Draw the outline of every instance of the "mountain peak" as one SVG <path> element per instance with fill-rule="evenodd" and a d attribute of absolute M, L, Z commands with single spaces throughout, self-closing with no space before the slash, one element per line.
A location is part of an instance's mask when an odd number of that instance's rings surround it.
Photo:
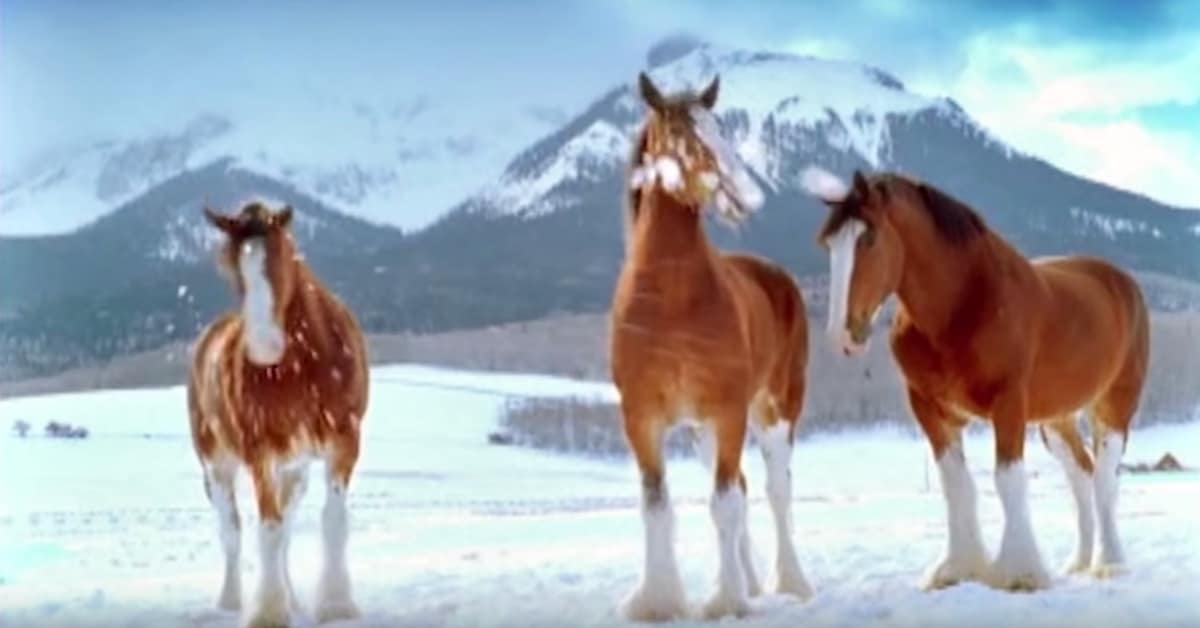
<path fill-rule="evenodd" d="M 665 37 L 652 46 L 647 53 L 646 62 L 647 67 L 654 68 L 669 64 L 706 45 L 705 41 L 691 33 L 683 32 L 677 32 Z"/>

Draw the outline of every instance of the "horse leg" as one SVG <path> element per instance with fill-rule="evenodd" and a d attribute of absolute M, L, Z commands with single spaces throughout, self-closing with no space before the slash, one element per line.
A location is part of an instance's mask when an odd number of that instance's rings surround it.
<path fill-rule="evenodd" d="M 716 464 L 713 493 L 710 502 L 710 511 L 717 534 L 720 562 L 717 589 L 704 606 L 704 613 L 710 620 L 728 615 L 743 616 L 750 612 L 745 576 L 742 567 L 739 548 L 746 522 L 746 496 L 740 470 L 741 455 L 745 442 L 747 405 L 739 405 L 714 414 L 713 419 L 716 435 Z"/>
<path fill-rule="evenodd" d="M 1110 578 L 1124 573 L 1126 559 L 1118 533 L 1116 516 L 1119 488 L 1119 467 L 1127 442 L 1128 430 L 1137 406 L 1144 374 L 1140 371 L 1131 375 L 1123 374 L 1104 396 L 1092 408 L 1092 428 L 1096 461 L 1094 477 L 1095 504 L 1098 523 L 1099 551 L 1094 555 L 1091 571 L 1096 578 Z"/>
<path fill-rule="evenodd" d="M 241 524 L 236 502 L 235 481 L 237 466 L 230 464 L 218 464 L 205 461 L 205 491 L 218 516 L 219 534 L 224 553 L 225 565 L 223 582 L 217 604 L 218 608 L 231 611 L 241 610 L 242 594 L 240 562 L 241 546 Z"/>
<path fill-rule="evenodd" d="M 319 622 L 356 618 L 361 614 L 353 599 L 346 554 L 349 535 L 349 516 L 346 504 L 348 486 L 359 455 L 359 443 L 356 435 L 346 439 L 334 447 L 333 451 L 326 461 L 326 500 L 322 512 L 323 564 L 317 590 L 316 614 Z"/>
<path fill-rule="evenodd" d="M 662 448 L 665 424 L 631 404 L 623 400 L 624 430 L 641 474 L 642 494 L 641 511 L 644 527 L 644 567 L 641 582 L 623 601 L 620 608 L 620 614 L 631 621 L 664 621 L 683 617 L 686 612 L 683 585 L 678 569 L 674 546 L 674 515 L 666 482 Z"/>
<path fill-rule="evenodd" d="M 999 551 L 992 565 L 989 576 L 990 584 L 998 589 L 1030 591 L 1049 588 L 1051 581 L 1040 556 L 1032 526 L 1028 504 L 1027 485 L 1028 480 L 1023 461 L 1023 451 L 1025 442 L 1027 402 L 1023 390 L 1001 394 L 992 412 L 996 452 L 995 484 L 1004 512 L 1004 529 Z"/>
<path fill-rule="evenodd" d="M 762 452 L 767 472 L 766 489 L 774 520 L 777 540 L 775 565 L 774 588 L 777 592 L 796 595 L 804 600 L 810 599 L 814 593 L 801 568 L 793 542 L 792 497 L 792 480 L 790 468 L 796 417 L 790 420 L 779 416 L 769 401 L 760 401 L 755 407 L 755 413 L 751 423 Z"/>
<path fill-rule="evenodd" d="M 307 490 L 308 480 L 308 467 L 306 462 L 298 466 L 285 470 L 280 474 L 281 504 L 283 511 L 284 526 L 289 532 L 284 538 L 281 550 L 282 554 L 282 566 L 284 583 L 288 598 L 290 612 L 295 616 L 302 616 L 303 612 L 291 581 L 289 560 L 290 550 L 290 531 L 294 524 L 296 512 Z"/>
<path fill-rule="evenodd" d="M 253 605 L 243 622 L 243 628 L 273 628 L 290 626 L 292 604 L 288 596 L 284 550 L 290 532 L 281 505 L 281 497 L 275 461 L 265 460 L 252 463 L 251 473 L 257 498 L 260 522 L 258 536 L 260 559 L 260 580 Z"/>
<path fill-rule="evenodd" d="M 1093 552 L 1095 528 L 1095 519 L 1093 493 L 1093 459 L 1079 432 L 1074 415 L 1069 415 L 1041 425 L 1040 433 L 1047 448 L 1062 465 L 1073 495 L 1077 512 L 1078 537 L 1075 550 L 1062 571 L 1068 574 L 1081 572 L 1090 568 Z"/>
<path fill-rule="evenodd" d="M 943 557 L 928 570 L 923 580 L 923 589 L 930 590 L 943 588 L 966 581 L 983 579 L 987 572 L 987 558 L 977 514 L 976 489 L 965 460 L 962 440 L 963 420 L 949 412 L 943 404 L 913 389 L 908 390 L 911 409 L 928 440 L 937 465 L 947 512 L 948 538 Z"/>
<path fill-rule="evenodd" d="M 749 535 L 748 526 L 744 526 L 742 536 L 739 545 L 739 557 L 747 583 L 747 590 L 750 596 L 758 596 L 762 590 L 755 566 L 754 554 Z M 706 424 L 696 427 L 696 444 L 697 456 L 711 474 L 715 471 L 716 449 L 716 434 L 712 426 Z M 739 482 L 745 491 L 746 484 L 744 474 L 739 476 Z"/>

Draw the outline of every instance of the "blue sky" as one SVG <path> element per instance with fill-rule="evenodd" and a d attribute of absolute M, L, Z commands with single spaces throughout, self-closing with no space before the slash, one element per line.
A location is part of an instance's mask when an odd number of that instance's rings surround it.
<path fill-rule="evenodd" d="M 262 98 L 290 98 L 305 80 L 352 87 L 384 80 L 430 93 L 502 104 L 509 93 L 531 94 L 551 112 L 573 112 L 616 82 L 631 80 L 650 44 L 669 32 L 688 31 L 706 39 L 749 48 L 784 50 L 872 63 L 899 77 L 915 92 L 953 97 L 1000 138 L 1069 170 L 1176 204 L 1200 207 L 1200 25 L 1199 2 L 1015 0 L 1006 2 L 859 0 L 837 2 L 698 2 L 623 0 L 530 0 L 518 2 L 327 2 L 201 3 L 136 1 L 96 3 L 77 0 L 5 0 L 0 9 L 0 159 L 11 160 L 65 141 L 120 133 L 143 116 L 152 120 L 163 111 L 186 110 L 192 101 L 237 93 Z"/>

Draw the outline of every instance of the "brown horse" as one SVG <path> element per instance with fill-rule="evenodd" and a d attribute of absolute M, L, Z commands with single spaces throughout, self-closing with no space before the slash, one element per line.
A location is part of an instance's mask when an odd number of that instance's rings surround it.
<path fill-rule="evenodd" d="M 362 334 L 352 313 L 327 290 L 301 258 L 289 230 L 292 211 L 289 206 L 276 213 L 257 203 L 250 203 L 236 216 L 219 215 L 205 208 L 207 219 L 228 237 L 220 259 L 239 296 L 241 309 L 222 316 L 207 328 L 196 345 L 188 389 L 188 401 L 194 445 L 204 471 L 205 491 L 218 514 L 226 569 L 218 606 L 232 611 L 241 608 L 240 525 L 233 484 L 239 467 L 246 466 L 253 481 L 259 514 L 260 580 L 254 607 L 244 618 L 248 626 L 286 626 L 303 618 L 293 591 L 287 565 L 291 521 L 307 487 L 308 463 L 317 456 L 326 462 L 326 500 L 322 515 L 324 558 L 315 611 L 319 621 L 357 617 L 345 558 L 349 532 L 345 494 L 359 453 L 361 423 L 366 409 L 368 388 L 367 361 Z"/>
<path fill-rule="evenodd" d="M 829 333 L 847 355 L 862 352 L 881 304 L 894 293 L 901 305 L 892 328 L 891 347 L 907 386 L 910 404 L 937 461 L 948 512 L 949 534 L 946 556 L 927 574 L 926 587 L 934 588 L 979 578 L 997 588 L 1028 591 L 1050 586 L 1029 520 L 1023 457 L 1027 422 L 1040 422 L 1043 440 L 1065 469 L 1077 507 L 1079 540 L 1066 568 L 1072 572 L 1088 569 L 1101 578 L 1120 570 L 1124 559 L 1116 528 L 1117 471 L 1146 375 L 1149 349 L 1148 312 L 1135 279 L 1105 261 L 1084 256 L 1028 261 L 990 228 L 976 212 L 930 185 L 887 173 L 868 178 L 856 172 L 851 188 L 818 184 L 829 175 L 808 178 L 832 210 L 818 238 L 830 249 L 831 274 Z M 971 415 L 991 420 L 995 433 L 995 485 L 1004 510 L 1004 531 L 997 558 L 988 565 L 977 519 L 974 487 L 963 458 L 962 429 Z M 1076 412 L 1090 407 L 1096 461 L 1077 430 Z M 1099 551 L 1094 553 L 1095 519 L 1099 518 Z"/>
<path fill-rule="evenodd" d="M 746 488 L 740 465 L 748 427 L 756 432 L 767 464 L 767 489 L 777 529 L 777 588 L 807 598 L 811 593 L 792 544 L 790 456 L 804 397 L 807 339 L 805 308 L 797 284 L 785 270 L 750 256 L 722 254 L 709 243 L 703 226 L 704 210 L 712 201 L 725 218 L 737 222 L 753 207 L 757 190 L 721 139 L 711 110 L 717 98 L 717 79 L 699 95 L 688 93 L 666 98 L 643 73 L 639 81 L 641 95 L 650 110 L 635 144 L 627 211 L 627 254 L 613 298 L 611 325 L 612 378 L 620 392 L 625 432 L 642 477 L 642 513 L 645 529 L 645 567 L 642 581 L 622 605 L 623 615 L 636 620 L 662 620 L 685 615 L 685 598 L 673 549 L 673 514 L 667 489 L 663 453 L 664 432 L 683 419 L 690 419 L 697 430 L 700 457 L 716 474 L 710 508 L 720 547 L 719 587 L 703 611 L 710 617 L 748 612 L 748 597 L 760 590 L 746 528 Z"/>

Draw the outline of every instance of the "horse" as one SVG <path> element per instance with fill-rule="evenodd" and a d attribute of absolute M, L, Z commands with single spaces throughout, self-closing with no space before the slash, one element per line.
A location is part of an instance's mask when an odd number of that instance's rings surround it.
<path fill-rule="evenodd" d="M 666 97 L 643 72 L 639 77 L 639 93 L 649 111 L 633 145 L 626 211 L 626 254 L 614 291 L 610 320 L 611 377 L 619 391 L 624 432 L 640 473 L 645 562 L 641 581 L 619 606 L 620 613 L 631 620 L 660 621 L 684 616 L 686 602 L 673 547 L 674 518 L 667 487 L 663 451 L 664 433 L 684 421 L 693 426 L 699 456 L 715 478 L 709 507 L 721 549 L 718 588 L 702 609 L 707 618 L 748 613 L 748 597 L 761 591 L 746 526 L 746 485 L 740 462 L 748 428 L 755 433 L 767 464 L 766 486 L 777 532 L 776 589 L 806 598 L 813 594 L 800 566 L 792 540 L 790 456 L 804 400 L 808 342 L 805 306 L 797 283 L 785 269 L 753 256 L 721 253 L 708 241 L 703 224 L 705 209 L 713 202 L 720 218 L 739 224 L 761 201 L 761 194 L 721 137 L 713 110 L 719 89 L 719 76 L 698 95 L 690 91 Z"/>
<path fill-rule="evenodd" d="M 259 517 L 260 578 L 254 604 L 244 617 L 245 626 L 283 626 L 306 620 L 292 587 L 287 560 L 291 523 L 308 485 L 308 464 L 317 457 L 325 461 L 326 496 L 322 513 L 323 565 L 318 585 L 315 610 L 318 621 L 358 617 L 345 556 L 349 533 L 346 494 L 360 451 L 360 434 L 368 398 L 367 357 L 363 335 L 353 314 L 318 278 L 303 260 L 289 228 L 294 211 L 288 205 L 277 211 L 253 201 L 232 217 L 204 208 L 206 219 L 226 236 L 219 263 L 241 301 L 239 309 L 222 315 L 209 325 L 195 344 L 187 392 L 192 438 L 203 472 L 205 494 L 217 513 L 226 569 L 217 607 L 233 611 L 241 610 L 240 546 L 241 529 L 234 488 L 237 471 L 244 466 L 252 477 Z"/>
<path fill-rule="evenodd" d="M 828 205 L 829 213 L 817 237 L 830 253 L 830 303 L 827 330 L 835 346 L 850 356 L 864 352 L 881 305 L 894 293 L 900 304 L 891 327 L 890 346 L 907 389 L 908 402 L 937 462 L 948 517 L 948 542 L 943 557 L 926 572 L 923 585 L 928 591 L 973 579 L 1002 590 L 1029 591 L 1051 587 L 1030 522 L 1023 457 L 1027 424 L 1038 424 L 1043 442 L 1065 471 L 1076 506 L 1078 541 L 1063 570 L 1069 574 L 1089 571 L 1100 578 L 1123 572 L 1125 559 L 1116 524 L 1119 467 L 1146 377 L 1149 354 L 1149 317 L 1142 293 L 1135 279 L 1107 261 L 1087 256 L 1027 259 L 991 228 L 975 210 L 932 185 L 890 172 L 866 176 L 857 170 L 849 187 L 823 170 L 809 170 L 805 186 Z M 961 432 L 972 416 L 992 421 L 996 461 L 993 480 L 1004 512 L 1003 535 L 996 558 L 989 563 L 977 519 L 975 487 L 965 464 Z M 1078 428 L 1078 412 L 1090 409 L 1092 443 L 1091 452 Z"/>

